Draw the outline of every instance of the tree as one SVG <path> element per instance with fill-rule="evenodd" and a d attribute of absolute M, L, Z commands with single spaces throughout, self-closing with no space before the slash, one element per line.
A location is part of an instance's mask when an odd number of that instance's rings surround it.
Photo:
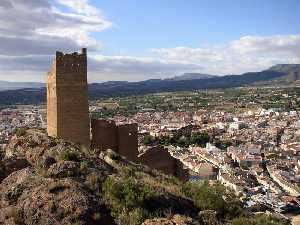
<path fill-rule="evenodd" d="M 147 135 L 144 136 L 144 140 L 143 141 L 144 145 L 151 145 L 153 143 L 154 139 L 152 136 L 147 134 Z"/>

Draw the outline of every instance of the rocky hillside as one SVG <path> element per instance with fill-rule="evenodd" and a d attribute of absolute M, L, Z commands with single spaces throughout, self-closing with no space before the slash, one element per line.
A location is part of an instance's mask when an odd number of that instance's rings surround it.
<path fill-rule="evenodd" d="M 143 166 L 128 161 L 112 151 L 100 152 L 75 145 L 62 140 L 48 137 L 43 130 L 19 130 L 4 151 L 0 152 L 0 224 L 39 225 L 80 224 L 93 225 L 98 224 L 109 225 L 142 224 L 146 225 L 173 224 L 213 225 L 230 224 L 234 225 L 243 224 L 271 224 L 275 225 L 288 224 L 278 219 L 263 215 L 254 217 L 247 214 L 238 198 L 219 184 L 211 185 L 207 183 L 200 185 L 188 183 L 184 185 L 174 177 L 167 176 Z"/>
<path fill-rule="evenodd" d="M 279 64 L 269 68 L 267 71 L 271 71 L 284 74 L 283 76 L 280 76 L 270 80 L 264 80 L 254 84 L 263 85 L 279 86 L 286 85 L 298 85 L 300 81 L 300 64 Z"/>

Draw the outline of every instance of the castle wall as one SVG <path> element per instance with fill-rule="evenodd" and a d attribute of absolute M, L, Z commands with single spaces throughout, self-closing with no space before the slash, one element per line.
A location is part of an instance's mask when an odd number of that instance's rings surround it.
<path fill-rule="evenodd" d="M 154 147 L 154 148 L 147 150 L 147 151 L 138 157 L 139 161 L 142 164 L 146 165 L 152 169 L 155 169 L 160 171 L 166 174 L 176 176 L 183 180 L 187 180 L 185 176 L 187 176 L 186 172 L 183 170 L 183 166 L 180 161 L 172 157 L 168 151 L 162 147 Z"/>
<path fill-rule="evenodd" d="M 104 151 L 108 149 L 111 149 L 130 160 L 131 161 L 137 161 L 138 151 L 138 128 L 137 124 L 126 124 L 116 125 L 114 121 L 107 120 L 103 119 L 95 119 L 91 121 L 92 135 L 92 147 Z"/>
<path fill-rule="evenodd" d="M 137 161 L 138 151 L 138 126 L 135 122 L 135 124 L 123 124 L 118 126 L 118 151 L 120 155 L 125 155 L 128 160 L 133 161 Z"/>
<path fill-rule="evenodd" d="M 68 54 L 64 54 L 60 52 L 56 52 L 56 58 L 51 71 L 48 76 L 47 91 L 47 126 L 48 134 L 51 136 L 59 137 L 73 142 L 83 144 L 88 146 L 90 143 L 90 127 L 88 103 L 87 72 L 87 57 L 85 49 L 83 49 L 81 54 L 76 53 Z"/>
<path fill-rule="evenodd" d="M 139 160 L 142 164 L 146 165 L 152 169 L 155 169 L 163 172 L 166 174 L 172 175 L 176 176 L 176 159 L 175 159 L 171 156 L 167 150 L 162 147 L 155 147 L 153 148 L 146 151 L 146 152 L 139 156 Z"/>
<path fill-rule="evenodd" d="M 106 149 L 111 149 L 117 152 L 118 151 L 117 134 L 117 127 L 114 121 L 110 121 L 102 119 L 93 119 L 91 122 L 92 136 L 92 140 L 91 144 L 93 148 L 97 148 L 103 151 L 108 150 Z"/>

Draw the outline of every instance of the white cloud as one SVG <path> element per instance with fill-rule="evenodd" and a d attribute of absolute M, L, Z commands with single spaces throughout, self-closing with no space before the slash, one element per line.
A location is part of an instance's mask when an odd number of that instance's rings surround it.
<path fill-rule="evenodd" d="M 91 50 L 97 50 L 100 46 L 99 42 L 90 35 L 93 32 L 98 32 L 110 27 L 112 23 L 101 16 L 97 9 L 89 5 L 87 1 L 76 0 L 82 4 L 77 6 L 75 3 L 71 8 L 71 1 L 64 0 L 60 0 L 65 6 L 70 8 L 71 12 L 65 12 L 58 9 L 59 5 L 53 0 L 32 0 L 28 1 L 18 0 L 1 0 L 0 11 L 0 37 L 1 41 L 0 48 L 0 55 L 20 55 L 43 54 L 47 53 L 52 55 L 56 49 L 71 50 L 83 47 L 87 47 Z M 40 53 L 35 49 L 41 49 Z"/>
<path fill-rule="evenodd" d="M 295 56 L 300 57 L 300 35 L 280 35 L 276 36 L 263 37 L 255 36 L 247 36 L 243 37 L 238 40 L 231 42 L 231 48 L 238 52 L 242 54 L 247 53 L 272 54 L 277 54 L 275 55 L 283 54 L 289 56 Z"/>
<path fill-rule="evenodd" d="M 188 71 L 195 72 L 199 71 L 203 69 L 200 65 L 191 63 L 178 62 L 167 60 L 163 60 L 151 58 L 143 57 L 117 56 L 109 56 L 97 55 L 89 58 L 89 71 L 90 69 L 89 79 L 90 81 L 117 80 L 122 80 L 135 81 L 149 79 L 154 79 L 165 78 L 184 73 L 184 72 Z"/>
<path fill-rule="evenodd" d="M 245 72 L 262 70 L 278 63 L 300 63 L 300 35 L 283 35 L 262 37 L 258 36 L 246 36 L 234 41 L 217 46 L 211 46 L 194 48 L 182 46 L 171 48 L 152 49 L 144 53 L 150 57 L 137 57 L 125 55 L 119 56 L 105 56 L 100 53 L 101 43 L 92 36 L 93 32 L 100 32 L 111 27 L 113 23 L 105 18 L 100 10 L 92 5 L 88 0 L 0 0 L 0 79 L 7 80 L 31 81 L 33 80 L 44 81 L 46 72 L 50 67 L 54 52 L 60 50 L 67 52 L 72 52 L 86 46 L 89 52 L 89 80 L 94 82 L 109 80 L 141 80 L 155 78 L 165 78 L 187 72 L 198 72 L 216 74 L 239 74 Z"/>
<path fill-rule="evenodd" d="M 183 47 L 156 49 L 151 50 L 163 59 L 171 59 L 175 61 L 183 61 L 186 63 L 194 63 L 202 66 L 205 73 L 220 74 L 238 74 L 246 72 L 263 70 L 275 64 L 284 63 L 300 63 L 300 35 L 282 35 L 278 36 L 269 36 L 265 37 L 253 36 L 246 36 L 221 46 L 214 46 L 202 48 L 193 48 Z"/>
<path fill-rule="evenodd" d="M 88 57 L 88 76 L 89 82 L 97 82 L 111 80 L 119 80 L 136 81 L 148 79 L 157 79 L 170 77 L 181 74 L 187 71 L 196 72 L 200 71 L 203 69 L 200 65 L 189 63 L 184 63 L 174 62 L 167 60 L 160 60 L 151 58 L 147 58 L 124 56 L 106 56 L 100 55 L 92 56 L 92 55 Z M 46 71 L 48 71 L 53 57 L 48 55 L 38 55 L 40 56 L 31 55 L 29 56 L 0 56 L 0 60 L 3 65 L 1 70 L 6 71 L 3 75 L 0 72 L 0 80 L 4 80 L 17 81 L 21 77 L 11 76 L 13 74 L 22 74 L 22 81 L 32 81 L 36 80 L 43 81 L 46 75 Z M 7 77 L 8 75 L 12 77 Z"/>
<path fill-rule="evenodd" d="M 61 4 L 67 6 L 74 10 L 78 13 L 87 15 L 92 16 L 99 16 L 100 13 L 98 9 L 93 6 L 89 4 L 88 0 L 56 0 Z"/>
<path fill-rule="evenodd" d="M 166 49 L 168 48 L 156 49 L 152 49 L 152 52 L 159 54 L 164 58 L 172 60 L 181 61 L 185 61 L 189 62 L 191 61 L 200 63 L 202 60 L 213 61 L 217 61 L 224 60 L 225 56 L 221 51 L 217 51 L 221 49 L 207 48 L 199 48 L 179 47 L 175 47 L 177 48 Z M 192 58 L 189 57 L 192 56 Z"/>

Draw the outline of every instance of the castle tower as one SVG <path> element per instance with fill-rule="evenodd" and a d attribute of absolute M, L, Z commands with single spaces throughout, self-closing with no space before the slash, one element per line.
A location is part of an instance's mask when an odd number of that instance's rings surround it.
<path fill-rule="evenodd" d="M 56 57 L 53 63 L 52 68 L 47 77 L 47 131 L 49 136 L 58 137 L 77 143 L 89 146 L 90 142 L 90 125 L 89 116 L 87 82 L 87 53 L 85 47 L 80 53 L 64 54 L 61 52 L 56 52 Z"/>

